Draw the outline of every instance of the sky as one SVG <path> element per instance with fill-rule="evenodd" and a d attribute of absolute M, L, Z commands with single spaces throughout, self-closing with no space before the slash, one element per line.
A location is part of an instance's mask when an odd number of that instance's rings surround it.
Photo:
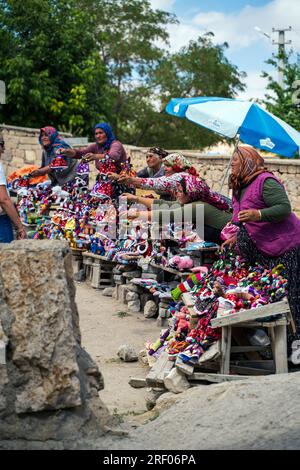
<path fill-rule="evenodd" d="M 279 29 L 292 27 L 292 31 L 286 32 L 286 40 L 291 40 L 292 44 L 286 46 L 287 52 L 292 46 L 295 52 L 300 52 L 300 0 L 156 0 L 150 0 L 152 6 L 175 14 L 180 22 L 180 25 L 170 25 L 168 28 L 170 36 L 170 49 L 174 51 L 187 44 L 189 40 L 195 39 L 205 32 L 212 31 L 215 35 L 214 42 L 219 43 L 228 42 L 229 48 L 226 52 L 227 58 L 241 70 L 246 72 L 248 76 L 245 80 L 247 87 L 246 91 L 238 95 L 242 99 L 263 98 L 265 93 L 266 79 L 260 77 L 262 70 L 271 72 L 277 80 L 277 72 L 264 62 L 278 51 L 278 46 L 272 44 L 272 40 L 278 42 L 278 33 L 272 32 L 272 28 Z M 270 39 L 257 31 L 254 27 L 258 27 L 264 32 L 270 35 Z"/>

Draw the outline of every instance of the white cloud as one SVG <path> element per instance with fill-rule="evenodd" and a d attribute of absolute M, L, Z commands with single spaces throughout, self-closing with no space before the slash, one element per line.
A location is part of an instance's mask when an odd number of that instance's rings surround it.
<path fill-rule="evenodd" d="M 172 8 L 172 7 L 175 3 L 176 0 L 150 0 L 150 3 L 153 9 L 167 10 Z"/>
<path fill-rule="evenodd" d="M 260 99 L 264 98 L 267 83 L 267 79 L 262 77 L 260 72 L 254 71 L 249 71 L 245 80 L 244 78 L 244 82 L 246 83 L 247 89 L 243 92 L 238 95 L 237 98 L 242 99 L 248 100 L 253 99 Z"/>
<path fill-rule="evenodd" d="M 292 46 L 294 50 L 300 52 L 300 0 L 271 0 L 266 4 L 258 7 L 247 5 L 239 11 L 227 13 L 217 11 L 201 12 L 199 9 L 189 21 L 179 18 L 181 24 L 175 25 L 170 25 L 168 29 L 170 36 L 170 50 L 175 51 L 188 44 L 190 40 L 196 39 L 200 35 L 211 30 L 215 34 L 214 43 L 229 42 L 230 52 L 241 55 L 253 54 L 253 46 L 265 50 L 266 58 L 270 57 L 272 52 L 276 52 L 277 46 L 273 45 L 272 41 L 263 36 L 254 29 L 256 25 L 278 42 L 278 33 L 272 33 L 272 29 L 292 27 L 294 31 L 286 32 L 286 40 L 292 40 Z M 253 70 L 253 56 L 252 59 L 252 70 L 248 71 L 246 66 L 241 68 L 247 72 L 248 76 L 245 80 L 248 89 L 238 96 L 243 99 L 258 98 L 263 98 L 267 81 L 261 76 L 261 70 L 266 68 L 265 64 L 260 61 L 257 62 L 257 70 Z M 166 1 L 155 3 L 175 3 Z"/>
<path fill-rule="evenodd" d="M 258 26 L 266 32 L 271 34 L 272 28 L 294 26 L 296 30 L 300 28 L 299 4 L 298 0 L 274 0 L 261 7 L 246 6 L 238 12 L 227 14 L 216 12 L 199 12 L 191 21 L 201 29 L 212 30 L 215 34 L 217 41 L 228 41 L 231 47 L 240 48 L 248 46 L 263 39 L 258 32 L 254 30 L 254 26 Z M 295 46 L 300 47 L 300 37 L 293 33 L 293 41 Z"/>
<path fill-rule="evenodd" d="M 186 45 L 192 40 L 198 38 L 201 33 L 198 28 L 191 24 L 181 23 L 178 25 L 169 25 L 168 30 L 170 37 L 169 41 L 170 43 L 170 51 L 176 51 L 180 49 L 180 48 Z"/>
<path fill-rule="evenodd" d="M 249 46 L 255 43 L 260 44 L 263 40 L 272 49 L 271 41 L 263 38 L 253 27 L 258 26 L 271 35 L 273 27 L 288 27 L 291 25 L 297 32 L 287 32 L 287 39 L 292 39 L 294 48 L 300 50 L 300 27 L 299 0 L 272 0 L 264 6 L 258 7 L 246 5 L 241 11 L 226 14 L 226 13 L 214 11 L 206 12 L 198 11 L 195 15 L 189 22 L 183 21 L 177 26 L 169 26 L 171 49 L 175 50 L 186 44 L 189 39 L 194 39 L 205 32 L 210 31 L 214 32 L 216 42 L 222 42 L 227 41 L 232 49 L 241 49 Z M 273 35 L 273 39 L 277 39 L 277 35 Z M 165 3 L 174 3 L 166 1 Z M 157 3 L 162 3 L 158 0 Z"/>

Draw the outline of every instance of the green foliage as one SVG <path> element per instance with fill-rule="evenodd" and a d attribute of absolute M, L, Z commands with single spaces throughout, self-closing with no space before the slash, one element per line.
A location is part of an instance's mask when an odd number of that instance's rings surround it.
<path fill-rule="evenodd" d="M 282 88 L 274 78 L 270 74 L 263 72 L 262 76 L 267 78 L 268 80 L 267 90 L 269 91 L 263 101 L 269 111 L 282 119 L 300 132 L 300 110 L 299 106 L 300 102 L 300 63 L 299 61 L 300 57 L 298 54 L 296 62 L 292 62 L 293 53 L 291 51 L 288 55 L 278 56 L 268 60 L 266 63 L 273 66 L 276 69 L 278 69 L 278 63 L 282 59 L 284 66 L 284 87 Z"/>
<path fill-rule="evenodd" d="M 174 118 L 164 113 L 164 108 L 171 97 L 191 97 L 200 95 L 234 97 L 237 92 L 244 89 L 242 82 L 244 75 L 225 58 L 227 44 L 215 45 L 212 40 L 212 33 L 204 35 L 172 55 L 162 46 L 168 43 L 167 25 L 178 23 L 175 16 L 160 10 L 152 10 L 149 0 L 23 0 L 0 0 L 0 80 L 4 80 L 7 86 L 7 104 L 0 109 L 0 122 L 31 127 L 39 127 L 48 124 L 77 135 L 92 135 L 93 125 L 103 119 L 111 123 L 118 138 L 126 143 L 149 146 L 158 145 L 168 148 L 201 148 L 220 140 L 217 135 L 187 121 Z"/>
<path fill-rule="evenodd" d="M 136 97 L 129 100 L 131 107 L 134 100 L 137 107 L 142 107 L 142 113 L 134 116 L 132 108 L 133 120 L 138 121 L 135 127 L 140 130 L 130 140 L 137 145 L 150 145 L 154 142 L 169 149 L 173 148 L 200 149 L 206 146 L 211 145 L 219 141 L 220 137 L 215 134 L 184 119 L 180 119 L 167 115 L 164 111 L 165 106 L 172 97 L 218 96 L 223 97 L 234 97 L 237 92 L 245 89 L 242 80 L 246 74 L 241 72 L 225 58 L 225 52 L 228 44 L 214 45 L 212 41 L 213 34 L 209 33 L 191 42 L 177 53 L 165 55 L 157 64 L 147 81 L 147 86 L 142 86 L 132 92 Z"/>
<path fill-rule="evenodd" d="M 37 127 L 47 124 L 75 132 L 88 132 L 98 117 L 105 116 L 110 106 L 105 93 L 107 80 L 105 67 L 95 48 L 94 32 L 97 18 L 82 8 L 76 0 L 27 0 L 23 2 L 16 0 L 0 0 L 0 42 L 6 46 L 0 50 L 0 78 L 7 83 L 7 104 L 1 110 L 0 120 L 5 122 L 18 125 Z"/>

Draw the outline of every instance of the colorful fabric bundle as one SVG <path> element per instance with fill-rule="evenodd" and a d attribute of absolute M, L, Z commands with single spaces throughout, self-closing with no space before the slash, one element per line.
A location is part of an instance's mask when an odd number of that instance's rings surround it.
<path fill-rule="evenodd" d="M 197 285 L 201 282 L 203 274 L 201 273 L 196 273 L 187 277 L 185 281 L 179 284 L 176 288 L 171 291 L 172 298 L 176 301 L 178 301 L 183 293 L 189 292 Z"/>

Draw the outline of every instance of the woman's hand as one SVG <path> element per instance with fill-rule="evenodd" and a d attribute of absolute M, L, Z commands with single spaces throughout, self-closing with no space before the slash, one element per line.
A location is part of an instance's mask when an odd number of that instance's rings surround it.
<path fill-rule="evenodd" d="M 128 193 L 123 193 L 121 196 L 122 199 L 125 199 L 126 198 L 128 202 L 136 202 L 137 204 L 138 200 L 138 197 L 135 195 Z"/>
<path fill-rule="evenodd" d="M 76 155 L 76 151 L 75 149 L 65 148 L 61 148 L 57 150 L 59 155 L 64 155 L 72 158 L 73 157 Z"/>
<path fill-rule="evenodd" d="M 88 153 L 84 155 L 84 159 L 83 160 L 87 162 L 95 161 L 100 160 L 104 157 L 100 154 Z"/>
<path fill-rule="evenodd" d="M 107 174 L 108 178 L 114 181 L 119 181 L 120 175 L 116 174 L 117 173 L 108 172 Z"/>
<path fill-rule="evenodd" d="M 124 185 L 129 185 L 133 183 L 134 182 L 134 178 L 131 177 L 126 175 L 119 175 L 118 182 L 119 183 L 126 184 Z"/>
<path fill-rule="evenodd" d="M 221 250 L 224 251 L 224 250 L 228 245 L 230 249 L 236 244 L 237 240 L 237 235 L 234 235 L 234 236 L 226 240 L 221 246 Z"/>
<path fill-rule="evenodd" d="M 27 233 L 24 227 L 23 226 L 19 226 L 21 227 L 18 227 L 17 232 L 17 240 L 22 240 L 27 238 Z"/>
<path fill-rule="evenodd" d="M 44 168 L 40 168 L 40 169 L 35 170 L 31 172 L 28 176 L 30 177 L 28 178 L 34 177 L 41 176 L 45 174 L 46 174 Z"/>
<path fill-rule="evenodd" d="M 39 170 L 36 170 L 32 171 L 29 175 L 29 177 L 35 177 L 40 176 L 40 174 Z"/>
<path fill-rule="evenodd" d="M 247 210 L 243 210 L 238 213 L 238 218 L 239 222 L 243 223 L 250 222 L 256 222 L 261 220 L 261 214 L 259 210 L 253 209 L 249 209 Z"/>

